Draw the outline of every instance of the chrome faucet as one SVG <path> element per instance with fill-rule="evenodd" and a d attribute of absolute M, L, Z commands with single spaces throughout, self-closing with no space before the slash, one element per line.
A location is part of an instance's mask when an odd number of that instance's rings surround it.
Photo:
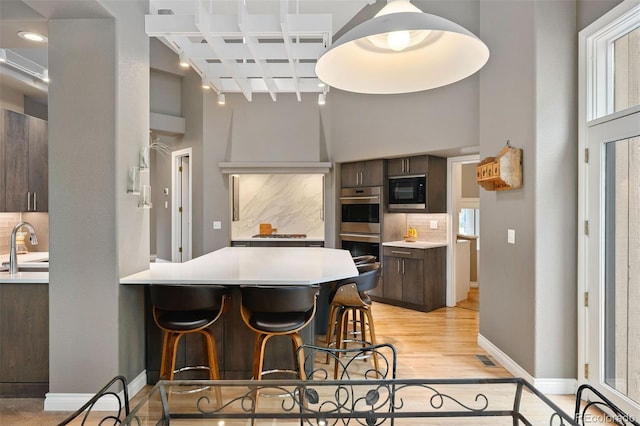
<path fill-rule="evenodd" d="M 29 230 L 30 234 L 30 241 L 33 246 L 38 244 L 36 235 L 35 230 L 31 224 L 27 222 L 19 222 L 13 229 L 11 235 L 10 259 L 9 266 L 9 270 L 10 274 L 16 274 L 18 271 L 18 266 L 16 250 L 16 235 L 19 230 L 24 226 Z"/>

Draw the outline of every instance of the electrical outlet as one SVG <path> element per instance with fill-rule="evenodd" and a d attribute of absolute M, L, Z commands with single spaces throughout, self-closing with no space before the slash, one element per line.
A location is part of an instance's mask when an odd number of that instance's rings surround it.
<path fill-rule="evenodd" d="M 221 221 L 214 221 L 213 224 L 213 229 L 220 230 L 221 228 Z"/>
<path fill-rule="evenodd" d="M 431 220 L 430 223 L 430 229 L 438 229 L 438 221 L 436 220 Z"/>

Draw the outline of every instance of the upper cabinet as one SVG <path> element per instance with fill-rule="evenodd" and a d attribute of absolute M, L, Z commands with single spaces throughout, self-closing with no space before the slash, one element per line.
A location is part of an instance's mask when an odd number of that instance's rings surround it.
<path fill-rule="evenodd" d="M 384 160 L 371 160 L 369 161 L 363 161 L 347 163 L 342 163 L 341 168 L 341 187 L 346 188 L 350 187 L 383 186 L 384 184 Z"/>
<path fill-rule="evenodd" d="M 46 121 L 22 114 L 7 110 L 0 110 L 0 163 L 3 167 L 0 179 L 0 211 L 9 212 L 48 212 L 48 130 Z"/>
<path fill-rule="evenodd" d="M 426 155 L 416 156 L 400 158 L 390 159 L 387 166 L 389 176 L 398 176 L 416 174 L 426 174 L 429 170 L 429 160 L 430 156 Z"/>
<path fill-rule="evenodd" d="M 429 155 L 417 156 L 391 159 L 387 160 L 388 181 L 386 202 L 389 211 L 412 213 L 446 213 L 447 177 L 447 162 L 446 158 Z"/>

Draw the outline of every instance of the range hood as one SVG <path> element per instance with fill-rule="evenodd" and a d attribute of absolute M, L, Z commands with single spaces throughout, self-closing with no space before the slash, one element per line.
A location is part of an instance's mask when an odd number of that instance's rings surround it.
<path fill-rule="evenodd" d="M 218 165 L 223 174 L 325 174 L 329 172 L 332 166 L 332 162 L 219 162 Z"/>

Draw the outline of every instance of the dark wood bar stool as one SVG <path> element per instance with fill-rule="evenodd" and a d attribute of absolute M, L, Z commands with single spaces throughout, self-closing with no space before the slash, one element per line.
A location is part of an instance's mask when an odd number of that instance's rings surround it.
<path fill-rule="evenodd" d="M 263 374 L 265 350 L 268 340 L 273 337 L 285 335 L 291 337 L 293 348 L 293 357 L 297 373 L 302 375 L 297 357 L 298 348 L 303 344 L 299 331 L 311 322 L 314 316 L 316 308 L 316 298 L 319 286 L 262 286 L 256 287 L 244 286 L 240 288 L 242 297 L 241 308 L 241 316 L 246 325 L 257 334 L 254 347 L 253 364 L 253 379 L 261 380 Z"/>
<path fill-rule="evenodd" d="M 380 272 L 380 262 L 358 265 L 360 274 L 355 277 L 346 279 L 338 282 L 335 293 L 331 299 L 327 334 L 325 341 L 328 347 L 335 345 L 335 349 L 346 349 L 349 341 L 359 343 L 363 345 L 377 345 L 374 323 L 371 308 L 372 301 L 366 292 L 373 289 L 377 286 Z M 359 326 L 359 330 L 354 330 L 353 335 L 360 334 L 360 338 L 347 339 L 350 314 Z M 377 370 L 377 358 L 374 353 L 373 359 Z"/>
<path fill-rule="evenodd" d="M 151 302 L 153 306 L 153 317 L 156 324 L 163 332 L 163 338 L 160 374 L 161 379 L 173 380 L 176 372 L 194 369 L 208 369 L 209 380 L 219 380 L 219 368 L 217 356 L 215 336 L 212 331 L 208 328 L 220 318 L 224 310 L 228 292 L 224 287 L 203 285 L 150 285 Z M 197 333 L 202 335 L 207 355 L 207 366 L 186 366 L 179 370 L 175 369 L 177 350 L 181 337 L 191 333 Z"/>

